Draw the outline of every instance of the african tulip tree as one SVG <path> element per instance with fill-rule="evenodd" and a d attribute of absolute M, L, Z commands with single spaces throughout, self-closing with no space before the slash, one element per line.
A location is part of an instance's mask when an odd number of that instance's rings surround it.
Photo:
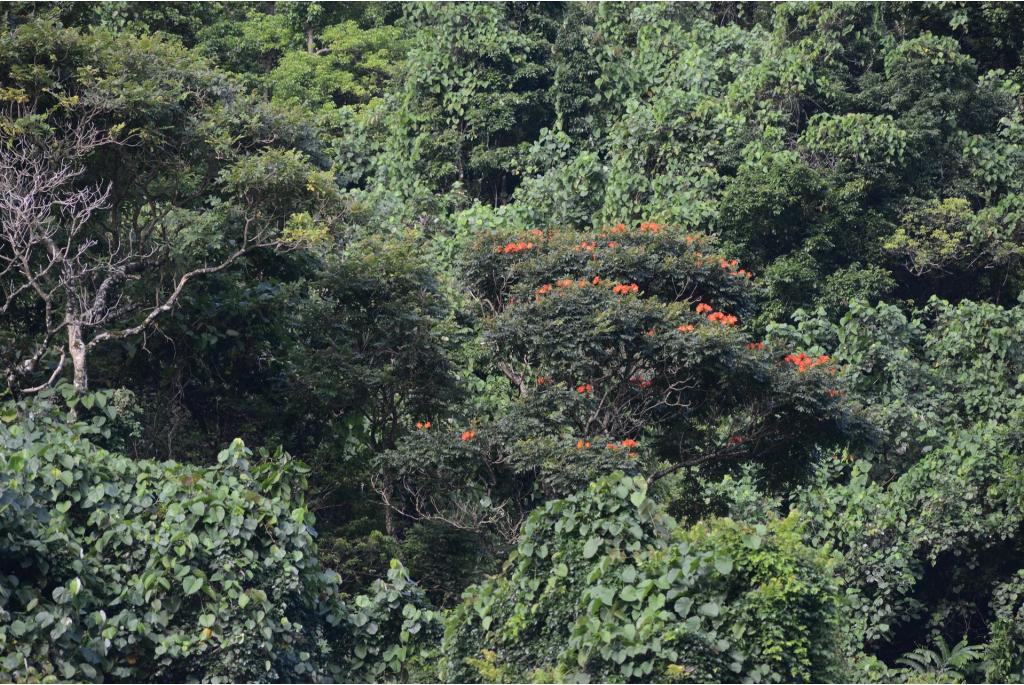
<path fill-rule="evenodd" d="M 482 240 L 466 258 L 470 285 L 486 313 L 484 338 L 488 358 L 508 391 L 474 407 L 449 425 L 433 420 L 433 429 L 420 429 L 380 459 L 385 503 L 412 518 L 440 520 L 469 530 L 494 530 L 507 540 L 515 539 L 518 524 L 539 501 L 563 495 L 616 468 L 654 480 L 685 468 L 724 469 L 741 460 L 760 463 L 769 482 L 781 483 L 804 475 L 817 448 L 845 436 L 845 411 L 828 358 L 804 358 L 750 339 L 741 318 L 750 310 L 751 274 L 719 252 L 712 238 L 647 223 L 631 229 L 623 225 L 589 234 L 566 231 L 534 232 L 505 241 Z"/>

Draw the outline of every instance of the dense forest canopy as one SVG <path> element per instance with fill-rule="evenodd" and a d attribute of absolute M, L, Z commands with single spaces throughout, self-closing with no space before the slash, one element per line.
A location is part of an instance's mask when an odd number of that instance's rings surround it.
<path fill-rule="evenodd" d="M 1024 6 L 1006 3 L 118 3 L 12 2 L 0 7 L 0 681 L 889 682 L 1024 682 Z"/>

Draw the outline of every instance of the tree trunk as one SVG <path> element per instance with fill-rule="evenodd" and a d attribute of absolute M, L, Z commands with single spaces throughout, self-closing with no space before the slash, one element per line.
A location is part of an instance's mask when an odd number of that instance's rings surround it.
<path fill-rule="evenodd" d="M 86 361 L 86 347 L 82 335 L 81 325 L 77 323 L 68 323 L 68 347 L 73 366 L 74 374 L 73 380 L 75 389 L 79 392 L 85 392 L 88 388 L 88 375 Z"/>

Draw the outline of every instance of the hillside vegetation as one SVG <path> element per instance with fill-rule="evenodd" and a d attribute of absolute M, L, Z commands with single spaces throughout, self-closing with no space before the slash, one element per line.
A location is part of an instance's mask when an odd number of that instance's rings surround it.
<path fill-rule="evenodd" d="M 1024 682 L 1024 6 L 1007 3 L 10 3 L 0 9 L 0 682 Z"/>

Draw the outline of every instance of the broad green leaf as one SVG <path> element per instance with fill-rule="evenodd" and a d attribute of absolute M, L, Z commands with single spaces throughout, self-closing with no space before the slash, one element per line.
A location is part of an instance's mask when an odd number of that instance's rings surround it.
<path fill-rule="evenodd" d="M 586 560 L 592 558 L 598 551 L 603 543 L 603 539 L 598 537 L 591 537 L 585 542 L 583 549 L 583 556 Z"/>

